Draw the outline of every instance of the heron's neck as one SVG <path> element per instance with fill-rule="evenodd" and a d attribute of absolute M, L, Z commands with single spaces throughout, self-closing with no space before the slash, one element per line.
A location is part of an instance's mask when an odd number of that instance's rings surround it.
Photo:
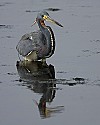
<path fill-rule="evenodd" d="M 38 20 L 38 25 L 42 33 L 43 33 L 49 43 L 51 40 L 51 35 L 49 29 L 50 28 L 46 26 L 44 22 L 45 21 Z"/>
<path fill-rule="evenodd" d="M 54 34 L 51 28 L 50 27 L 45 25 L 44 22 L 45 21 L 38 21 L 38 24 L 41 31 L 44 35 L 46 37 L 48 50 L 48 56 L 47 54 L 48 57 L 52 56 L 53 52 L 54 54 L 55 46 L 55 39 Z"/>

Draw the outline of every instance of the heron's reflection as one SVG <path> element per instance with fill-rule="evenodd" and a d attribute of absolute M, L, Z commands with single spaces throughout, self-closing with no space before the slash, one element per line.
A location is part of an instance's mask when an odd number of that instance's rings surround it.
<path fill-rule="evenodd" d="M 34 102 L 38 107 L 40 114 L 41 118 L 46 118 L 50 117 L 54 114 L 57 113 L 61 113 L 64 109 L 64 107 L 63 106 L 49 107 L 48 109 L 47 104 L 47 103 L 51 103 L 54 99 L 56 94 L 56 86 L 55 75 L 55 71 L 54 66 L 50 64 L 51 65 L 44 64 L 46 65 L 41 64 L 43 63 L 39 61 L 35 62 L 21 61 L 18 61 L 16 67 L 17 65 L 17 70 L 21 80 L 22 82 L 23 80 L 23 84 L 27 86 L 31 91 L 32 89 L 35 93 L 39 93 L 43 95 L 41 97 L 38 103 L 36 100 L 33 100 Z"/>

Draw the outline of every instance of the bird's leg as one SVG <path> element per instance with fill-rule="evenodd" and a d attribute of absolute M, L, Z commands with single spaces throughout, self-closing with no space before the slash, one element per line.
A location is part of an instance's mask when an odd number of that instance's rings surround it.
<path fill-rule="evenodd" d="M 42 60 L 42 64 L 43 66 L 47 66 L 46 59 L 47 58 L 43 58 Z"/>

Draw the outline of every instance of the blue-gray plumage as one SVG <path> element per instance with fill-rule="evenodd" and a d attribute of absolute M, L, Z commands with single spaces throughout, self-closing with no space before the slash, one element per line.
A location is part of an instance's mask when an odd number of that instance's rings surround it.
<path fill-rule="evenodd" d="M 50 18 L 49 14 L 45 11 L 41 11 L 43 12 L 38 13 L 36 20 L 34 23 L 34 24 L 37 23 L 39 27 L 40 30 L 36 31 L 37 32 L 32 32 L 28 34 L 23 35 L 21 39 L 16 47 L 17 50 L 19 54 L 23 56 L 24 58 L 25 56 L 25 60 L 32 61 L 40 60 L 41 59 L 45 59 L 50 57 L 54 54 L 55 48 L 55 39 L 54 34 L 51 28 L 50 27 L 45 25 L 44 21 L 49 21 L 58 25 L 62 27 L 64 27 L 56 21 Z"/>

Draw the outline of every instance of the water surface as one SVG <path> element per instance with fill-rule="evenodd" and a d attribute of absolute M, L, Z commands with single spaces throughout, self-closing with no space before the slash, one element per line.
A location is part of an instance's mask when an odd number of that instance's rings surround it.
<path fill-rule="evenodd" d="M 100 83 L 100 23 L 100 4 L 99 0 L 74 0 L 76 1 L 70 0 L 57 1 L 49 0 L 38 0 L 36 1 L 32 0 L 26 1 L 28 0 L 1 0 L 0 3 L 0 124 L 3 125 L 40 125 L 38 124 L 44 125 L 48 124 L 49 125 L 53 124 L 58 125 L 65 124 L 72 125 L 85 125 L 83 124 L 99 125 L 100 123 Z M 18 65 L 16 66 L 17 61 L 19 60 L 18 55 L 16 50 L 16 46 L 22 35 L 26 33 L 31 32 L 38 29 L 37 25 L 31 28 L 31 26 L 35 19 L 38 12 L 43 9 L 47 10 L 51 17 L 60 22 L 64 27 L 64 28 L 57 27 L 57 26 L 49 23 L 45 23 L 53 28 L 56 38 L 56 49 L 55 53 L 51 58 L 47 60 L 47 67 L 42 67 L 40 62 L 35 63 L 31 65 L 30 64 Z"/>

